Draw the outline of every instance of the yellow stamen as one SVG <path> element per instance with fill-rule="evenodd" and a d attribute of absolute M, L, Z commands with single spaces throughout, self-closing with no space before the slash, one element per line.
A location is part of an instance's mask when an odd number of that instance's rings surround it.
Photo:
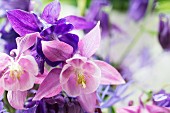
<path fill-rule="evenodd" d="M 83 74 L 79 73 L 78 72 L 78 76 L 77 83 L 82 85 L 83 88 L 86 88 L 86 83 L 85 76 Z"/>
<path fill-rule="evenodd" d="M 14 62 L 9 66 L 10 72 L 10 78 L 11 76 L 14 80 L 15 78 L 20 79 L 20 77 L 23 73 L 22 68 L 18 63 Z"/>

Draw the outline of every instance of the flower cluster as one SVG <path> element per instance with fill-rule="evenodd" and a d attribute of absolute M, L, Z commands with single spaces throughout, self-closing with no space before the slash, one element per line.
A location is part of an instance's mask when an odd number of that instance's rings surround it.
<path fill-rule="evenodd" d="M 53 1 L 45 7 L 43 13 L 39 16 L 33 13 L 27 12 L 20 9 L 9 10 L 7 13 L 7 17 L 12 27 L 20 36 L 16 38 L 17 48 L 12 50 L 9 55 L 2 53 L 0 55 L 0 59 L 1 86 L 1 96 L 4 90 L 8 91 L 7 97 L 9 102 L 11 106 L 17 109 L 24 109 L 24 104 L 28 95 L 29 97 L 28 91 L 35 88 L 39 83 L 38 88 L 36 94 L 31 100 L 32 102 L 36 101 L 40 101 L 44 98 L 49 98 L 63 92 L 67 97 L 72 98 L 77 101 L 77 103 L 81 108 L 85 112 L 94 112 L 97 105 L 99 104 L 97 100 L 97 94 L 96 92 L 100 84 L 101 85 L 115 85 L 124 84 L 125 82 L 117 70 L 113 67 L 104 61 L 96 60 L 92 57 L 95 53 L 99 47 L 101 38 L 100 26 L 100 22 L 95 23 L 86 21 L 83 17 L 70 16 L 66 16 L 68 17 L 58 19 L 61 7 L 59 1 Z M 79 30 L 83 29 L 92 28 L 94 28 L 83 37 L 84 38 L 79 39 L 78 35 L 69 32 L 72 30 Z"/>

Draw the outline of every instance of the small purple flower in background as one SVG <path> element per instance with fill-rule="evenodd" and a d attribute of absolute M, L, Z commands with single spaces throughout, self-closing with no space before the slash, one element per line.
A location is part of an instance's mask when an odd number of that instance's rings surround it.
<path fill-rule="evenodd" d="M 30 0 L 1 0 L 0 3 L 0 17 L 1 17 L 5 16 L 6 12 L 6 10 L 19 9 L 21 9 L 27 11 L 29 10 Z"/>
<path fill-rule="evenodd" d="M 107 0 L 92 0 L 91 3 L 90 7 L 87 12 L 85 16 L 86 20 L 89 21 L 93 22 L 93 21 L 95 22 L 100 21 L 101 31 L 102 37 L 107 37 L 111 35 L 113 30 L 120 33 L 123 33 L 123 30 L 114 23 L 111 23 L 109 16 L 109 14 L 101 9 L 107 6 L 109 6 L 109 1 Z"/>
<path fill-rule="evenodd" d="M 146 14 L 147 8 L 149 4 L 149 0 L 131 0 L 130 5 L 129 14 L 130 18 L 131 18 L 135 21 L 137 22 L 144 18 L 145 14 Z"/>
<path fill-rule="evenodd" d="M 159 17 L 159 29 L 158 36 L 159 42 L 163 49 L 168 51 L 170 48 L 170 25 L 168 16 L 164 15 L 165 14 L 160 14 Z"/>
<path fill-rule="evenodd" d="M 166 93 L 165 90 L 162 90 L 157 93 L 153 94 L 153 97 L 152 98 L 155 105 L 162 107 L 170 107 L 170 94 Z"/>
<path fill-rule="evenodd" d="M 21 9 L 27 11 L 29 11 L 30 1 L 31 0 L 23 0 L 25 1 L 21 0 L 1 0 L 0 3 L 0 18 L 6 18 L 6 11 L 8 10 L 17 9 Z M 4 48 L 6 53 L 9 54 L 9 53 L 12 49 L 16 49 L 17 46 L 15 40 L 18 36 L 19 38 L 19 36 L 11 27 L 9 28 L 9 25 L 7 20 L 5 20 L 6 23 L 4 25 L 3 24 L 1 29 L 0 32 L 2 34 L 1 38 L 6 41 L 5 47 Z M 6 30 L 7 27 L 9 30 Z"/>

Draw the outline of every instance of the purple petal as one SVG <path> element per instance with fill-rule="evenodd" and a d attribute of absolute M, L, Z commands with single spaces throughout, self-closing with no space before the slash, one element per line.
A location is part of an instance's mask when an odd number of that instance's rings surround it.
<path fill-rule="evenodd" d="M 42 45 L 42 50 L 45 56 L 51 61 L 63 61 L 69 58 L 69 56 L 70 58 L 73 51 L 73 48 L 69 45 L 63 42 L 56 40 L 52 40 L 54 41 L 41 41 Z"/>
<path fill-rule="evenodd" d="M 68 44 L 72 46 L 73 48 L 73 52 L 74 52 L 78 49 L 78 45 L 79 37 L 77 35 L 69 33 L 68 33 L 64 35 L 62 35 L 59 39 L 59 40 Z"/>
<path fill-rule="evenodd" d="M 61 70 L 61 69 L 56 68 L 52 70 L 51 70 L 40 86 L 34 98 L 32 99 L 35 100 L 40 100 L 44 97 L 51 97 L 57 95 L 61 90 L 60 82 L 59 81 L 59 77 Z"/>
<path fill-rule="evenodd" d="M 79 17 L 71 15 L 66 17 L 65 16 L 66 21 L 70 23 L 74 26 L 74 29 L 90 29 L 94 27 L 95 25 L 95 23 L 94 22 L 90 22 L 86 20 L 86 19 L 82 17 Z"/>
<path fill-rule="evenodd" d="M 24 107 L 24 103 L 26 99 L 27 93 L 27 91 L 22 91 L 24 92 L 18 91 L 8 91 L 7 97 L 9 102 L 11 106 L 17 109 L 23 109 Z"/>
<path fill-rule="evenodd" d="M 45 7 L 41 17 L 43 18 L 41 19 L 43 19 L 47 22 L 51 24 L 55 23 L 57 20 L 61 9 L 60 4 L 58 1 L 53 1 L 55 2 L 52 2 Z"/>
<path fill-rule="evenodd" d="M 125 83 L 124 79 L 122 78 L 120 74 L 115 68 L 103 61 L 95 60 L 95 62 L 101 70 L 102 76 L 101 80 L 101 84 L 108 85 L 112 84 L 113 85 L 117 85 Z"/>
<path fill-rule="evenodd" d="M 21 36 L 23 36 L 29 33 L 38 32 L 40 31 L 38 24 L 38 20 L 39 21 L 35 15 L 18 9 L 14 10 L 12 10 L 7 12 L 7 15 L 8 19 L 10 22 L 14 30 Z"/>
<path fill-rule="evenodd" d="M 58 25 L 53 25 L 50 27 L 46 29 L 41 32 L 41 36 L 43 36 L 45 40 L 51 41 L 49 40 L 54 40 L 54 34 L 58 36 L 61 35 L 62 35 L 72 30 L 73 29 L 73 25 L 71 24 L 58 24 L 60 25 L 56 24 Z"/>
<path fill-rule="evenodd" d="M 96 104 L 96 101 L 97 97 L 95 92 L 90 94 L 80 95 L 78 98 L 78 100 L 81 106 L 84 110 L 85 111 L 89 113 L 94 113 L 95 108 Z"/>
<path fill-rule="evenodd" d="M 81 55 L 89 58 L 90 57 L 96 52 L 99 47 L 101 38 L 100 25 L 99 21 L 98 24 L 86 35 L 85 36 L 81 41 L 80 40 L 78 44 L 79 50 Z"/>

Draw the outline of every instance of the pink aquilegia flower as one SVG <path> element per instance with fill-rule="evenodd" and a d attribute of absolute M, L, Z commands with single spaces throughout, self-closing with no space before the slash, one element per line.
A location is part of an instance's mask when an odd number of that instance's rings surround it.
<path fill-rule="evenodd" d="M 33 44 L 31 40 L 37 39 L 35 38 L 39 35 L 36 33 L 32 33 L 34 34 L 29 34 L 23 37 L 19 37 L 16 39 L 17 43 L 16 57 L 14 58 L 4 53 L 0 53 L 0 77 L 1 85 L 0 83 L 1 89 L 1 95 L 2 95 L 4 90 L 6 90 L 8 91 L 8 95 L 7 96 L 10 103 L 14 108 L 21 109 L 23 108 L 23 105 L 27 95 L 27 90 L 31 89 L 35 83 L 36 75 L 38 75 L 38 67 L 36 62 L 34 58 L 30 55 L 24 55 L 23 53 L 29 48 L 33 45 Z"/>
<path fill-rule="evenodd" d="M 110 65 L 103 61 L 95 60 L 91 60 L 90 58 L 96 51 L 99 47 L 101 38 L 100 31 L 99 23 L 79 42 L 78 47 L 78 52 L 71 58 L 66 60 L 66 64 L 65 64 L 60 72 L 59 69 L 53 69 L 51 73 L 47 76 L 40 86 L 39 90 L 34 98 L 34 100 L 38 100 L 44 97 L 48 97 L 54 95 L 55 95 L 59 92 L 61 88 L 70 96 L 75 97 L 77 97 L 81 105 L 84 109 L 86 111 L 91 113 L 94 111 L 96 103 L 96 96 L 95 92 L 101 83 L 102 84 L 107 85 L 114 84 L 112 85 L 117 85 L 125 83 L 125 82 L 117 70 Z M 49 81 L 51 85 L 47 85 L 47 81 Z M 52 75 L 57 78 L 52 78 Z"/>

